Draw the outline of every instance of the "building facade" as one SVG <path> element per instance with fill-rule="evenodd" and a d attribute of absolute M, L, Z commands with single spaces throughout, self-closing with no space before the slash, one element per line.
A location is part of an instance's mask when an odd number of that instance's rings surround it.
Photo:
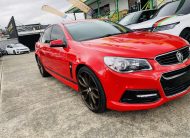
<path fill-rule="evenodd" d="M 108 18 L 112 20 L 112 21 L 116 21 L 120 19 L 128 13 L 137 11 L 142 10 L 157 8 L 169 1 L 172 1 L 170 0 L 83 0 L 83 2 L 87 5 L 92 8 L 93 12 L 92 16 L 86 15 L 86 18 Z M 73 7 L 66 11 L 66 13 L 76 13 L 81 12 L 78 8 L 74 7 Z"/>
<path fill-rule="evenodd" d="M 87 5 L 92 8 L 93 12 L 93 14 L 92 16 L 86 15 L 87 18 L 97 18 L 104 17 L 113 18 L 113 20 L 117 19 L 117 20 L 121 18 L 130 12 L 134 12 L 136 11 L 149 9 L 158 8 L 167 2 L 171 1 L 173 0 L 83 0 L 83 2 Z M 66 13 L 74 13 L 81 12 L 80 10 L 75 7 L 73 7 L 66 11 Z"/>
<path fill-rule="evenodd" d="M 119 12 L 123 13 L 125 15 L 127 12 L 129 8 L 129 5 L 128 0 L 87 0 L 83 2 L 85 3 L 85 4 L 92 8 L 93 12 L 92 16 L 86 15 L 87 18 L 94 18 L 107 17 L 107 18 L 112 15 L 114 16 L 114 13 Z M 74 13 L 81 12 L 80 10 L 75 7 L 73 7 L 67 11 L 65 12 L 68 13 Z"/>

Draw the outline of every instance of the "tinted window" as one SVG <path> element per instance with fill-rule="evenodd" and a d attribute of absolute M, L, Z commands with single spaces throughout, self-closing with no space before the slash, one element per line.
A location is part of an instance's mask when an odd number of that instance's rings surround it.
<path fill-rule="evenodd" d="M 159 17 L 168 16 L 176 14 L 189 14 L 190 12 L 190 5 L 189 7 L 190 3 L 190 0 L 183 0 L 179 1 L 173 2 L 167 4 L 160 8 L 160 9 L 155 16 L 155 17 Z"/>
<path fill-rule="evenodd" d="M 190 0 L 182 1 L 184 0 L 182 0 L 177 9 L 176 13 L 179 14 L 190 14 Z"/>
<path fill-rule="evenodd" d="M 51 39 L 50 34 L 51 36 L 52 27 L 48 27 L 50 28 L 46 29 L 42 37 L 41 42 L 44 43 L 50 43 Z"/>
<path fill-rule="evenodd" d="M 68 24 L 65 25 L 69 32 L 73 38 L 74 40 L 79 41 L 83 41 L 88 40 L 95 39 L 108 36 L 115 35 L 122 33 L 126 33 L 131 32 L 131 30 L 121 25 L 114 23 L 106 21 L 92 20 L 94 21 L 80 22 Z"/>
<path fill-rule="evenodd" d="M 63 31 L 62 28 L 57 25 L 54 25 L 52 30 L 51 39 L 52 40 L 64 40 L 65 42 L 65 36 Z"/>
<path fill-rule="evenodd" d="M 149 11 L 143 11 L 138 20 L 138 23 L 140 23 L 148 20 L 152 18 L 156 11 L 157 10 L 151 10 Z"/>

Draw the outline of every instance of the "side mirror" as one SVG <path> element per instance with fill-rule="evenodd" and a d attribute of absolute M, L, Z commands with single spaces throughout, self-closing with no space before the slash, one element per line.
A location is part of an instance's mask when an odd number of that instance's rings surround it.
<path fill-rule="evenodd" d="M 62 40 L 54 40 L 50 42 L 50 47 L 66 47 L 66 43 Z"/>

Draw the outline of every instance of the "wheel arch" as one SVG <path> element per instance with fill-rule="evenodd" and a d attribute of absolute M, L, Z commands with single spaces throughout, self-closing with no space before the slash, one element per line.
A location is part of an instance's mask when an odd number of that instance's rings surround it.
<path fill-rule="evenodd" d="M 190 32 L 190 27 L 184 27 L 186 28 L 182 29 L 182 32 L 181 30 L 180 37 L 184 31 L 189 30 Z"/>
<path fill-rule="evenodd" d="M 77 75 L 79 71 L 82 67 L 86 67 L 89 68 L 99 79 L 99 76 L 95 70 L 89 66 L 83 63 L 79 64 L 78 64 L 76 68 L 75 72 L 74 76 L 75 75 L 77 81 Z"/>
<path fill-rule="evenodd" d="M 77 75 L 79 71 L 82 67 L 87 67 L 87 68 L 92 69 L 90 68 L 89 68 L 90 67 L 85 64 L 78 64 L 75 71 L 75 76 L 77 80 Z"/>

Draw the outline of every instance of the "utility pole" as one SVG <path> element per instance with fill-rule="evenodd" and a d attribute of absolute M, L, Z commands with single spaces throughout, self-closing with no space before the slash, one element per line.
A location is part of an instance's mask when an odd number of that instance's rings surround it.
<path fill-rule="evenodd" d="M 150 9 L 153 9 L 154 7 L 154 0 L 150 0 Z"/>
<path fill-rule="evenodd" d="M 119 1 L 120 0 L 115 0 L 116 6 L 117 18 L 118 22 L 120 17 L 119 12 L 119 3 L 118 5 Z"/>
<path fill-rule="evenodd" d="M 98 17 L 100 17 L 100 0 L 97 0 L 98 10 Z"/>

